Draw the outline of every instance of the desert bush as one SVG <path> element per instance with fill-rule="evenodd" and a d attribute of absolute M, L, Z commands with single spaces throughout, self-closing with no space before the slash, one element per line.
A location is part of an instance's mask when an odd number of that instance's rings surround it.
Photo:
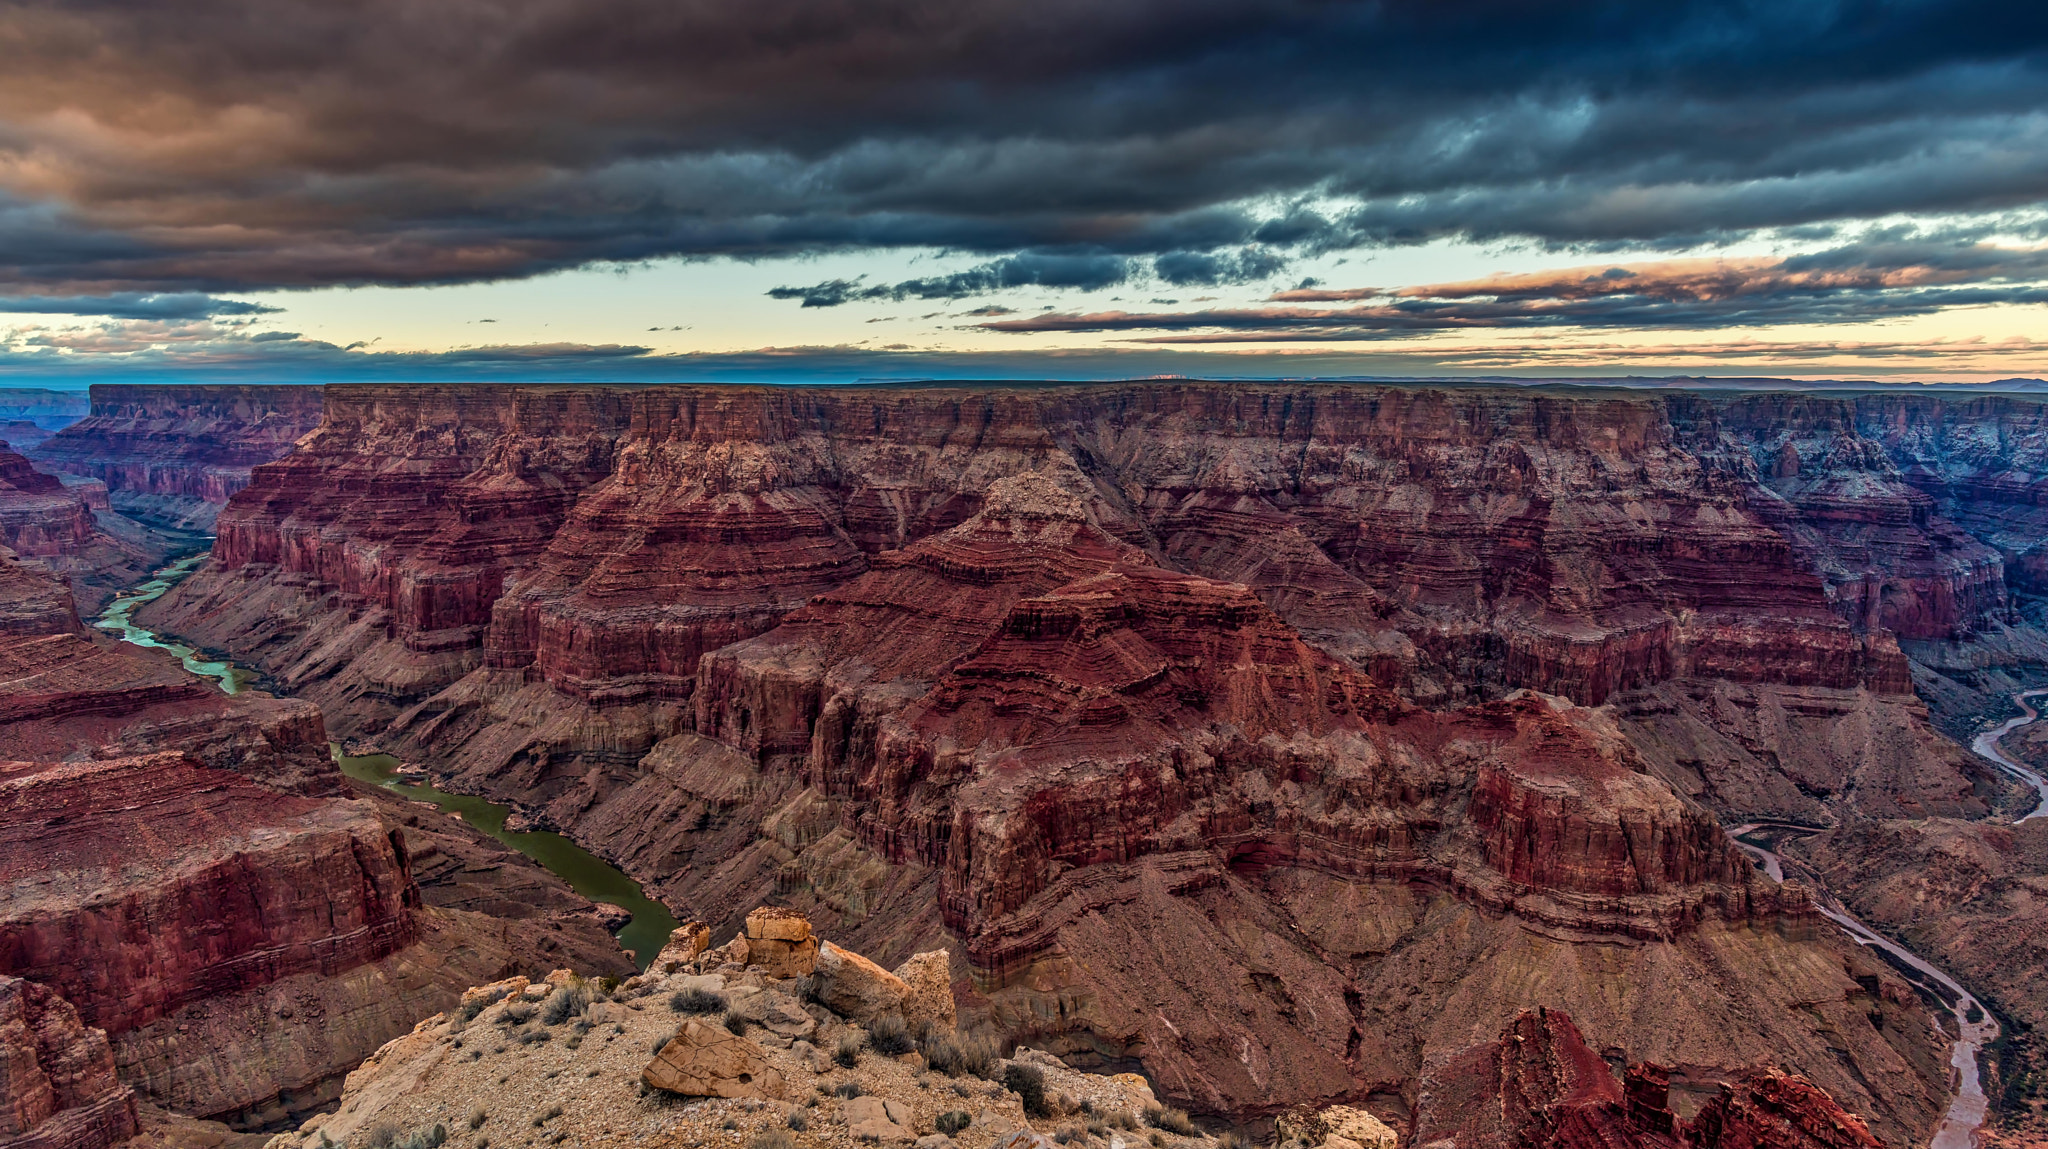
<path fill-rule="evenodd" d="M 480 1129 L 488 1121 L 489 1115 L 487 1110 L 481 1106 L 472 1109 L 467 1118 L 468 1127 L 472 1130 Z"/>
<path fill-rule="evenodd" d="M 1072 1127 L 1063 1127 L 1055 1133 L 1053 1140 L 1056 1144 L 1064 1146 L 1070 1144 L 1081 1137 L 1080 1132 Z"/>
<path fill-rule="evenodd" d="M 1234 1131 L 1227 1131 L 1217 1136 L 1217 1149 L 1252 1149 L 1244 1137 Z"/>
<path fill-rule="evenodd" d="M 563 1107 L 557 1103 L 549 1106 L 537 1113 L 532 1121 L 533 1126 L 537 1128 L 545 1125 L 548 1121 L 560 1116 L 564 1111 Z"/>
<path fill-rule="evenodd" d="M 705 1015 L 724 1012 L 728 1006 L 728 1000 L 721 994 L 698 988 L 673 993 L 669 1000 L 670 1009 L 676 1013 L 694 1015 Z"/>
<path fill-rule="evenodd" d="M 849 1033 L 842 1036 L 835 1046 L 834 1059 L 843 1068 L 853 1068 L 858 1064 L 864 1043 L 861 1037 L 855 1034 Z"/>
<path fill-rule="evenodd" d="M 833 1089 L 833 1094 L 843 1099 L 848 1100 L 862 1096 L 865 1091 L 859 1082 L 850 1080 L 840 1084 Z"/>
<path fill-rule="evenodd" d="M 1184 1110 L 1169 1107 L 1151 1106 L 1146 1109 L 1145 1114 L 1146 1123 L 1156 1128 L 1184 1136 L 1195 1136 L 1198 1131 L 1191 1118 Z"/>
<path fill-rule="evenodd" d="M 963 1071 L 964 1058 L 958 1045 L 949 1038 L 935 1034 L 927 1037 L 919 1043 L 919 1052 L 931 1070 L 951 1076 L 959 1076 Z"/>
<path fill-rule="evenodd" d="M 869 1047 L 886 1056 L 896 1056 L 913 1051 L 916 1045 L 900 1015 L 888 1014 L 875 1019 L 869 1028 L 868 1041 Z"/>
<path fill-rule="evenodd" d="M 1018 1095 L 1027 1116 L 1043 1118 L 1050 1114 L 1044 1091 L 1043 1072 L 1035 1067 L 1013 1063 L 1005 1069 L 1002 1083 L 1007 1090 Z"/>
<path fill-rule="evenodd" d="M 819 1003 L 818 994 L 818 980 L 815 975 L 807 974 L 794 979 L 789 990 L 800 1003 Z"/>
<path fill-rule="evenodd" d="M 577 981 L 557 988 L 543 1003 L 540 1012 L 542 1023 L 548 1025 L 559 1025 L 573 1017 L 580 1016 L 590 1001 L 590 994 L 587 986 Z"/>
<path fill-rule="evenodd" d="M 398 1131 L 396 1127 L 389 1124 L 380 1123 L 372 1128 L 368 1135 L 368 1144 L 371 1149 L 391 1149 L 398 1137 Z"/>
<path fill-rule="evenodd" d="M 802 1109 L 792 1109 L 787 1118 L 787 1125 L 789 1129 L 798 1132 L 802 1132 L 808 1129 L 808 1116 Z"/>
<path fill-rule="evenodd" d="M 996 1041 L 983 1031 L 956 1038 L 961 1057 L 961 1069 L 963 1073 L 981 1078 L 993 1080 L 1000 1057 L 1000 1050 Z"/>
<path fill-rule="evenodd" d="M 967 1128 L 972 1122 L 971 1116 L 963 1110 L 952 1110 L 940 1114 L 935 1121 L 935 1127 L 939 1133 L 951 1136 Z"/>
<path fill-rule="evenodd" d="M 749 1149 L 796 1149 L 796 1143 L 786 1130 L 770 1129 L 756 1134 L 749 1142 Z"/>
<path fill-rule="evenodd" d="M 729 1032 L 737 1036 L 744 1036 L 752 1023 L 748 1018 L 736 1012 L 727 1011 L 723 1016 L 722 1023 Z"/>
<path fill-rule="evenodd" d="M 472 1021 L 486 1009 L 504 998 L 508 991 L 500 988 L 471 1000 L 460 1007 L 458 1015 L 464 1023 Z"/>
<path fill-rule="evenodd" d="M 397 1149 L 438 1149 L 447 1140 L 447 1131 L 444 1125 L 437 1123 L 429 1127 L 418 1130 L 397 1142 Z"/>
<path fill-rule="evenodd" d="M 500 1015 L 498 1021 L 499 1025 L 523 1025 L 534 1015 L 534 1007 L 529 1003 L 521 1001 L 508 1004 Z"/>
<path fill-rule="evenodd" d="M 1107 1118 L 1109 1124 L 1118 1129 L 1129 1131 L 1137 1130 L 1139 1126 L 1137 1118 L 1127 1110 L 1118 1110 L 1110 1113 Z"/>

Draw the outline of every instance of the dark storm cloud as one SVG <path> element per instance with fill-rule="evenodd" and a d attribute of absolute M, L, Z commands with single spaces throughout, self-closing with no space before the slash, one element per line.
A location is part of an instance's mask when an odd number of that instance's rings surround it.
<path fill-rule="evenodd" d="M 1097 253 L 1026 252 L 942 276 L 916 278 L 891 284 L 866 285 L 861 279 L 834 279 L 807 286 L 777 286 L 766 293 L 770 298 L 800 300 L 803 307 L 831 307 L 859 301 L 899 301 L 907 299 L 952 299 L 1020 287 L 1098 289 L 1119 285 L 1146 274 L 1147 261 Z M 1175 286 L 1251 282 L 1268 277 L 1285 266 L 1285 259 L 1262 248 L 1210 253 L 1178 251 L 1161 254 L 1149 262 L 1150 273 Z"/>
<path fill-rule="evenodd" d="M 1892 214 L 2034 210 L 2048 193 L 2048 8 L 2006 0 L 1531 4 L 1497 0 L 989 0 L 976 4 L 626 0 L 365 0 L 203 0 L 175 5 L 128 0 L 0 0 L 0 291 L 49 295 L 488 280 L 589 263 L 700 255 L 774 256 L 881 246 L 937 247 L 1002 259 L 1062 249 L 1152 262 L 1162 279 L 1193 284 L 1255 277 L 1232 260 L 1460 236 L 1615 249 L 1670 247 L 1762 229 L 1815 229 Z M 945 277 L 902 289 L 905 297 L 944 298 L 975 285 Z"/>
<path fill-rule="evenodd" d="M 2048 302 L 2048 250 L 1919 242 L 1885 242 L 1847 246 L 1789 258 L 1689 259 L 1488 277 L 1469 281 L 1392 289 L 1300 287 L 1273 294 L 1275 306 L 1170 312 L 1053 313 L 981 323 L 981 329 L 1014 333 L 1146 331 L 1190 333 L 1149 337 L 1146 341 L 1187 343 L 1352 341 L 1403 338 L 1430 332 L 1474 328 L 1644 328 L 1705 329 L 1800 324 L 1841 324 L 1919 316 L 1954 307 Z M 1346 309 L 1301 305 L 1357 302 Z"/>
<path fill-rule="evenodd" d="M 216 298 L 199 292 L 149 294 L 124 292 L 97 296 L 0 296 L 0 313 L 25 314 L 65 314 L 103 316 L 122 319 L 185 319 L 255 315 L 279 312 L 279 308 L 243 301 Z"/>

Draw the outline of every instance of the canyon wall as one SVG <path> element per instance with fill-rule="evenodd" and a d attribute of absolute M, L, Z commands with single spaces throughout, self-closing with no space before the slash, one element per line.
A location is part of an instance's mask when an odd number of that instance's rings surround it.
<path fill-rule="evenodd" d="M 157 1106 L 262 1128 L 333 1100 L 343 1076 L 370 1052 L 481 980 L 570 961 L 596 974 L 631 970 L 588 904 L 551 879 L 517 872 L 491 885 L 522 905 L 503 906 L 447 873 L 450 857 L 504 866 L 467 828 L 424 826 L 401 804 L 343 800 L 346 784 L 330 760 L 322 716 L 314 704 L 246 690 L 231 697 L 166 656 L 82 627 L 62 582 L 14 558 L 0 558 L 0 887 L 0 984 L 44 986 L 74 1006 L 108 1059 L 107 1072 Z M 105 1112 L 72 1106 L 25 1134 L 24 1147 L 88 1145 Z M 429 895 L 412 874 L 414 842 L 432 861 Z M 0 1098 L 21 1081 L 10 1068 Z M 10 1040 L 0 999 L 0 1044 Z"/>
<path fill-rule="evenodd" d="M 319 386 L 262 385 L 152 385 L 94 384 L 90 391 L 90 413 L 26 451 L 47 469 L 98 479 L 107 485 L 114 508 L 141 520 L 184 529 L 207 530 L 228 498 L 248 484 L 250 468 L 286 455 L 296 440 L 319 424 L 323 406 Z"/>
<path fill-rule="evenodd" d="M 1727 845 L 1714 817 L 1978 816 L 2006 799 L 2003 779 L 1933 735 L 1904 650 L 2021 629 L 2005 579 L 2026 557 L 2025 453 L 1969 453 L 1971 437 L 2020 441 L 2039 408 L 2020 400 L 1972 415 L 1919 412 L 1920 397 L 1702 396 L 1679 393 L 1165 383 L 1035 388 L 328 387 L 324 423 L 229 502 L 210 566 L 144 614 L 151 623 L 256 662 L 346 732 L 380 740 L 573 833 L 678 905 L 726 926 L 764 898 L 797 904 L 858 946 L 889 957 L 948 943 L 964 1009 L 1100 1064 L 1142 1063 L 1175 1099 L 1223 1113 L 1367 1094 L 1412 1107 L 1422 1066 L 1497 1034 L 1518 1003 L 1568 1007 L 1597 1044 L 1709 1077 L 1773 1059 L 1806 1074 L 1893 1138 L 1918 1136 L 1939 1110 L 1942 1044 L 1913 1009 L 1883 1004 L 1882 968 L 1822 930 L 1803 890 L 1763 880 Z M 1939 486 L 2005 474 L 2011 509 L 1973 520 Z M 1796 1016 L 1750 1010 L 1757 998 L 1818 1003 Z"/>
<path fill-rule="evenodd" d="M 95 614 L 117 589 L 135 582 L 169 552 L 167 541 L 118 516 L 100 514 L 95 505 L 106 493 L 95 486 L 74 486 L 37 469 L 31 461 L 0 442 L 0 549 L 64 580 L 81 610 Z"/>
<path fill-rule="evenodd" d="M 111 1050 L 104 1031 L 82 1024 L 77 1009 L 47 986 L 13 977 L 0 977 L 0 1147 L 7 1149 L 104 1149 L 124 1142 L 138 1131 L 134 1092 L 117 1079 Z"/>

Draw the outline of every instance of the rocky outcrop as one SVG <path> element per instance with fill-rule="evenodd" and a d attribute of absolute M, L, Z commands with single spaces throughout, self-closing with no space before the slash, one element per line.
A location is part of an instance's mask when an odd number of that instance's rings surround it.
<path fill-rule="evenodd" d="M 103 1149 L 122 1142 L 138 1132 L 134 1092 L 118 1080 L 105 1032 L 82 1024 L 76 1009 L 47 985 L 0 975 L 0 1145 L 10 1149 Z"/>
<path fill-rule="evenodd" d="M 228 498 L 248 484 L 251 467 L 284 456 L 298 438 L 318 425 L 323 405 L 320 387 L 247 385 L 164 386 L 93 384 L 89 414 L 31 448 L 33 458 L 50 469 L 93 478 L 105 483 L 116 509 L 143 520 L 188 529 L 207 529 Z"/>
<path fill-rule="evenodd" d="M 0 443 L 0 547 L 27 563 L 65 579 L 73 595 L 88 613 L 96 612 L 116 588 L 136 581 L 169 551 L 166 542 L 136 525 L 112 516 L 103 524 L 88 501 L 89 492 L 74 488 L 40 471 L 26 458 Z"/>
<path fill-rule="evenodd" d="M 1695 1091 L 1715 1091 L 1688 1120 L 1671 1110 L 1672 1068 L 1651 1063 L 1630 1066 L 1619 1083 L 1605 1060 L 1588 1046 L 1568 1014 L 1540 1009 L 1520 1013 L 1498 1040 L 1473 1046 L 1436 1069 L 1429 1077 L 1413 1143 L 1446 1149 L 1655 1149 L 1877 1149 L 1880 1143 L 1857 1117 L 1843 1111 L 1827 1093 L 1802 1078 L 1769 1067 L 1746 1070 L 1723 1082 L 1693 1082 Z"/>

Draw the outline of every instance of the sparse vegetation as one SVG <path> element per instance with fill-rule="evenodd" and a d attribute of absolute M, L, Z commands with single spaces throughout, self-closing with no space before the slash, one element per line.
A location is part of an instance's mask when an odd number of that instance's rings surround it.
<path fill-rule="evenodd" d="M 796 1143 L 786 1130 L 769 1129 L 756 1134 L 749 1142 L 749 1149 L 796 1149 Z"/>
<path fill-rule="evenodd" d="M 580 1016 L 591 1000 L 588 987 L 579 980 L 558 987 L 545 1001 L 540 1010 L 541 1023 L 549 1026 L 558 1025 L 574 1017 Z"/>
<path fill-rule="evenodd" d="M 505 1026 L 522 1025 L 532 1018 L 535 1011 L 534 1006 L 529 1003 L 521 1001 L 508 1004 L 501 1013 L 498 1019 L 498 1023 Z"/>
<path fill-rule="evenodd" d="M 845 1068 L 857 1067 L 864 1043 L 861 1037 L 850 1033 L 841 1037 L 835 1046 L 834 1059 L 837 1064 Z"/>
<path fill-rule="evenodd" d="M 1193 1136 L 1198 1134 L 1198 1130 L 1189 1115 L 1183 1110 L 1170 1107 L 1152 1106 L 1145 1109 L 1145 1122 L 1152 1127 L 1184 1136 Z"/>
<path fill-rule="evenodd" d="M 789 1129 L 798 1132 L 802 1132 L 808 1129 L 808 1115 L 801 1109 L 794 1109 L 788 1114 L 787 1123 Z"/>
<path fill-rule="evenodd" d="M 399 1132 L 396 1127 L 389 1124 L 380 1123 L 372 1128 L 368 1135 L 367 1143 L 371 1149 L 391 1149 L 395 1143 Z"/>
<path fill-rule="evenodd" d="M 1226 1131 L 1217 1137 L 1217 1149 L 1251 1149 L 1246 1139 L 1234 1131 Z"/>
<path fill-rule="evenodd" d="M 564 1111 L 563 1106 L 558 1103 L 550 1105 L 536 1114 L 532 1121 L 532 1125 L 537 1128 L 544 1126 L 547 1122 L 562 1115 Z"/>
<path fill-rule="evenodd" d="M 724 1027 L 731 1033 L 738 1036 L 744 1036 L 752 1023 L 748 1018 L 736 1012 L 728 1011 L 724 1015 L 722 1019 Z"/>
<path fill-rule="evenodd" d="M 955 1039 L 961 1053 L 961 1071 L 966 1074 L 992 1080 L 1000 1057 L 1000 1049 L 996 1041 L 984 1032 L 977 1032 Z"/>
<path fill-rule="evenodd" d="M 868 1043 L 870 1048 L 885 1056 L 896 1056 L 913 1051 L 916 1046 L 902 1018 L 894 1013 L 876 1018 L 869 1029 Z"/>
<path fill-rule="evenodd" d="M 848 1100 L 862 1096 L 865 1091 L 859 1082 L 850 1080 L 840 1084 L 833 1089 L 833 1094 L 843 1099 Z"/>
<path fill-rule="evenodd" d="M 1018 1095 L 1027 1116 L 1043 1118 L 1050 1115 L 1044 1090 L 1043 1072 L 1035 1067 L 1013 1063 L 1005 1069 L 1002 1083 L 1007 1090 Z"/>
<path fill-rule="evenodd" d="M 489 1116 L 488 1111 L 481 1106 L 472 1109 L 467 1118 L 468 1127 L 472 1130 L 477 1130 L 487 1123 Z"/>
<path fill-rule="evenodd" d="M 668 1001 L 672 1012 L 690 1015 L 704 1015 L 726 1012 L 729 1003 L 724 995 L 699 988 L 695 988 L 673 993 Z"/>
<path fill-rule="evenodd" d="M 964 1058 L 960 1049 L 949 1037 L 933 1035 L 919 1043 L 919 1051 L 930 1070 L 952 1076 L 959 1076 L 963 1071 Z"/>
<path fill-rule="evenodd" d="M 462 1005 L 458 1011 L 458 1017 L 465 1023 L 472 1021 L 486 1009 L 503 999 L 508 991 L 502 988 L 492 990 L 489 994 L 479 996 Z"/>
<path fill-rule="evenodd" d="M 935 1128 L 940 1133 L 951 1136 L 967 1128 L 972 1122 L 970 1115 L 963 1110 L 952 1110 L 940 1114 L 935 1120 Z"/>
<path fill-rule="evenodd" d="M 447 1139 L 447 1130 L 444 1124 L 437 1123 L 431 1126 L 421 1129 L 397 1141 L 395 1149 L 438 1149 Z"/>

